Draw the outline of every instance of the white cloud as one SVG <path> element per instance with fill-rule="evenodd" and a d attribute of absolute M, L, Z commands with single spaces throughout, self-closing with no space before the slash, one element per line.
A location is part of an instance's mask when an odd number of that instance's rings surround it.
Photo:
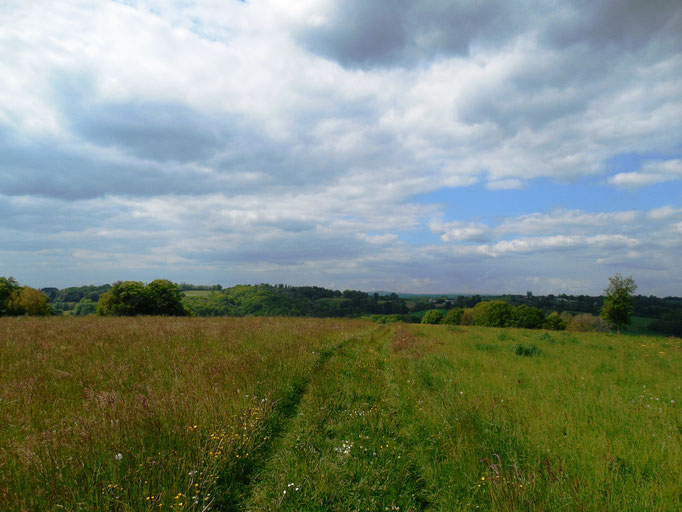
<path fill-rule="evenodd" d="M 626 188 L 637 188 L 649 185 L 677 180 L 682 180 L 682 160 L 677 159 L 660 162 L 648 162 L 638 171 L 618 173 L 608 179 L 608 183 L 615 186 Z"/>
<path fill-rule="evenodd" d="M 516 179 L 502 179 L 500 180 L 489 181 L 486 185 L 486 188 L 493 190 L 507 190 L 520 189 L 524 188 L 525 184 L 522 180 Z"/>
<path fill-rule="evenodd" d="M 679 7 L 669 4 L 643 8 L 651 15 L 636 20 L 627 5 L 614 13 L 610 4 L 527 9 L 525 3 L 469 7 L 445 2 L 402 2 L 391 10 L 395 23 L 379 15 L 385 3 L 267 0 L 256 2 L 197 0 L 193 2 L 81 0 L 10 2 L 0 13 L 0 152 L 2 273 L 16 273 L 13 268 L 55 268 L 49 279 L 76 276 L 86 260 L 101 261 L 109 254 L 111 272 L 124 272 L 128 261 L 151 270 L 176 269 L 181 279 L 233 276 L 237 269 L 258 280 L 325 278 L 331 260 L 338 282 L 426 287 L 461 278 L 471 290 L 497 282 L 525 283 L 523 274 L 562 260 L 568 273 L 582 271 L 563 259 L 563 253 L 579 247 L 592 262 L 651 238 L 651 263 L 672 273 L 680 246 L 670 234 L 679 232 L 679 210 L 675 204 L 646 212 L 574 210 L 571 181 L 607 173 L 605 162 L 623 153 L 672 155 L 668 161 L 649 161 L 639 170 L 609 177 L 609 185 L 634 188 L 682 178 L 682 161 L 675 157 L 682 135 L 682 106 Z M 469 187 L 465 193 L 485 195 L 492 189 L 502 203 L 538 178 L 565 184 L 564 210 L 544 211 L 491 220 L 483 210 L 461 211 L 454 205 L 417 202 L 411 198 L 446 187 Z M 500 276 L 479 262 L 457 275 L 449 265 L 478 257 L 523 254 L 529 263 L 514 267 L 498 260 Z M 629 260 L 642 263 L 647 257 L 631 250 Z M 426 246 L 436 233 L 442 245 Z"/>
<path fill-rule="evenodd" d="M 443 242 L 464 241 L 469 240 L 478 241 L 485 239 L 489 228 L 484 224 L 476 222 L 443 222 L 432 218 L 429 222 L 429 227 L 432 232 L 437 234 L 441 234 L 441 239 Z"/>

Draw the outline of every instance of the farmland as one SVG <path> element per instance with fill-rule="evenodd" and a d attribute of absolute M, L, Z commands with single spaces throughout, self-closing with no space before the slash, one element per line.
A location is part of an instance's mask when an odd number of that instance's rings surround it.
<path fill-rule="evenodd" d="M 682 345 L 674 338 L 440 325 L 379 325 L 360 320 L 273 318 L 0 318 L 0 510 L 340 510 L 681 510 L 680 479 L 682 475 Z"/>

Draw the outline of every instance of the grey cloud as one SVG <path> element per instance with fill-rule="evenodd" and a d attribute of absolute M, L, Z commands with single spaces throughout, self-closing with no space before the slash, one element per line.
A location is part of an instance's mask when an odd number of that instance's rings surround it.
<path fill-rule="evenodd" d="M 267 240 L 242 239 L 224 243 L 229 249 L 214 250 L 182 251 L 182 257 L 206 264 L 255 265 L 260 264 L 286 266 L 297 266 L 312 262 L 322 262 L 329 260 L 355 258 L 367 253 L 367 245 L 352 237 L 340 235 L 327 236 L 314 233 L 299 236 L 290 233 L 285 236 Z"/>
<path fill-rule="evenodd" d="M 677 0 L 659 0 L 653 1 L 631 0 L 575 0 L 570 4 L 560 3 L 560 12 L 567 12 L 566 16 L 558 15 L 552 24 L 545 28 L 545 39 L 560 47 L 583 44 L 593 47 L 608 47 L 620 52 L 624 50 L 635 51 L 646 45 L 656 36 L 672 49 L 679 51 L 682 40 L 682 4 Z"/>
<path fill-rule="evenodd" d="M 367 68 L 375 66 L 390 67 L 397 65 L 412 64 L 423 59 L 429 60 L 438 55 L 466 55 L 473 40 L 483 34 L 495 40 L 504 37 L 513 30 L 514 22 L 523 19 L 514 12 L 508 12 L 503 4 L 489 0 L 483 1 L 466 0 L 454 2 L 445 0 L 412 1 L 408 0 L 350 0 L 336 3 L 328 15 L 332 22 L 323 26 L 301 27 L 297 35 L 299 41 L 311 51 L 337 61 L 344 66 L 354 68 Z"/>
<path fill-rule="evenodd" d="M 150 103 L 103 102 L 98 104 L 81 105 L 77 111 L 71 113 L 72 127 L 75 133 L 95 144 L 102 146 L 112 146 L 139 157 L 163 162 L 168 161 L 186 162 L 208 160 L 228 144 L 234 127 L 229 125 L 229 120 L 215 118 L 201 114 L 181 105 Z"/>
<path fill-rule="evenodd" d="M 34 138 L 27 143 L 11 140 L 0 133 L 0 153 L 2 157 L 0 164 L 0 193 L 11 196 L 30 195 L 73 200 L 86 199 L 108 195 L 144 196 L 184 192 L 205 192 L 209 188 L 196 178 L 196 173 L 187 168 L 165 169 L 153 162 L 127 161 L 89 149 L 71 146 L 62 140 L 48 137 Z"/>

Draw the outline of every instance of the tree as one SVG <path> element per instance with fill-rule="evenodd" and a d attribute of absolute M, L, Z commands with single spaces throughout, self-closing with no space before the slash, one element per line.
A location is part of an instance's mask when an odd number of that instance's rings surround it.
<path fill-rule="evenodd" d="M 93 300 L 88 298 L 84 298 L 76 305 L 73 311 L 73 315 L 78 316 L 86 316 L 90 314 L 96 314 L 96 304 Z"/>
<path fill-rule="evenodd" d="M 96 312 L 100 315 L 125 316 L 152 315 L 184 316 L 188 314 L 182 305 L 182 295 L 178 285 L 167 280 L 160 279 L 152 282 L 145 286 L 141 281 L 127 281 L 115 283 L 111 290 L 101 295 L 97 304 Z"/>
<path fill-rule="evenodd" d="M 545 315 L 543 311 L 537 308 L 530 307 L 523 304 L 512 309 L 511 316 L 508 324 L 512 327 L 516 327 L 530 329 L 538 329 L 542 327 L 545 321 Z"/>
<path fill-rule="evenodd" d="M 456 325 L 460 323 L 462 319 L 462 316 L 464 312 L 464 308 L 454 308 L 449 310 L 443 319 L 442 323 L 450 325 Z"/>
<path fill-rule="evenodd" d="M 508 327 L 511 319 L 512 311 L 512 306 L 503 301 L 489 301 L 478 303 L 473 309 L 473 321 L 474 325 L 493 327 Z"/>
<path fill-rule="evenodd" d="M 438 324 L 442 321 L 444 316 L 442 310 L 431 310 L 426 312 L 422 318 L 421 323 L 424 324 Z"/>
<path fill-rule="evenodd" d="M 174 316 L 185 316 L 187 313 L 182 304 L 182 299 L 183 295 L 179 289 L 178 285 L 168 280 L 162 279 L 157 279 L 148 284 L 146 288 L 147 301 L 147 307 L 144 314 Z"/>
<path fill-rule="evenodd" d="M 18 282 L 12 277 L 7 278 L 5 277 L 0 277 L 0 316 L 8 315 L 12 314 L 10 310 L 10 299 L 14 293 L 20 289 Z"/>
<path fill-rule="evenodd" d="M 633 308 L 632 305 L 633 301 L 631 296 L 637 287 L 632 277 L 623 278 L 618 272 L 615 276 L 609 278 L 610 283 L 605 292 L 605 296 L 604 303 L 601 309 L 601 316 L 608 322 L 614 326 L 619 334 L 621 326 L 629 324 Z"/>
<path fill-rule="evenodd" d="M 52 310 L 50 306 L 48 297 L 42 292 L 36 289 L 26 286 L 12 293 L 9 303 L 9 309 L 18 315 L 45 316 L 52 314 Z"/>

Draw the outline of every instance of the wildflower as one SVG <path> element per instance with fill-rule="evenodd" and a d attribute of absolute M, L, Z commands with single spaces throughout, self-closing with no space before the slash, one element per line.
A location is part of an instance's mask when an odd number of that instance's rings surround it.
<path fill-rule="evenodd" d="M 121 454 L 123 453 L 118 453 L 115 455 L 115 459 L 119 461 L 122 460 L 123 455 Z"/>

